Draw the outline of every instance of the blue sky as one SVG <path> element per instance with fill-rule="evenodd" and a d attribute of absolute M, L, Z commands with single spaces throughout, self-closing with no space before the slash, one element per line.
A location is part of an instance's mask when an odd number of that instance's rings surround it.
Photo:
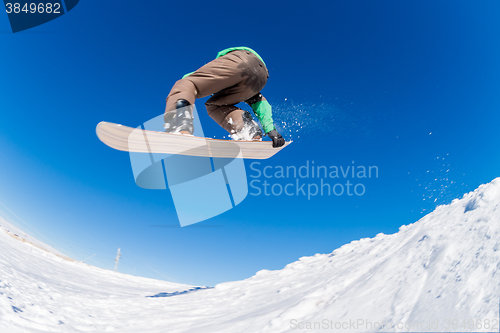
<path fill-rule="evenodd" d="M 396 232 L 401 225 L 412 223 L 436 207 L 500 176 L 499 138 L 497 134 L 500 123 L 500 29 L 498 1 L 365 1 L 271 2 L 150 2 L 146 4 L 84 1 L 64 16 L 28 31 L 12 34 L 6 14 L 0 17 L 0 37 L 2 41 L 0 88 L 0 152 L 0 211 L 7 218 L 78 261 L 96 254 L 87 263 L 112 270 L 117 247 L 122 248 L 121 272 L 193 284 L 213 285 L 219 282 L 247 278 L 260 269 L 279 269 L 302 256 L 328 252 L 354 239 Z M 276 125 L 293 144 L 258 167 L 315 165 L 336 166 L 378 166 L 379 177 L 360 181 L 367 188 L 364 196 L 281 196 L 249 195 L 241 204 L 226 213 L 190 227 L 180 229 L 170 191 L 144 190 L 135 186 L 128 155 L 105 146 L 95 136 L 95 127 L 101 120 L 136 126 L 162 113 L 169 90 L 176 80 L 214 58 L 218 51 L 231 46 L 247 46 L 256 50 L 267 63 L 271 75 L 263 93 L 273 106 Z M 225 134 L 204 112 L 203 100 L 196 102 L 206 136 L 222 138 Z M 271 179 L 273 183 L 285 184 L 291 180 Z M 249 166 L 253 161 L 246 161 L 248 175 L 254 174 Z"/>

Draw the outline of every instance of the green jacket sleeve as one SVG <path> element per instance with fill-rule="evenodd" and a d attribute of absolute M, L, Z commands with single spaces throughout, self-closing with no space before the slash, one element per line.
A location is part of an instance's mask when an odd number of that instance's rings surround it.
<path fill-rule="evenodd" d="M 258 118 L 264 130 L 264 133 L 267 133 L 275 129 L 275 127 L 273 123 L 272 114 L 272 108 L 270 104 L 264 99 L 262 99 L 262 100 L 250 105 L 252 109 Z"/>

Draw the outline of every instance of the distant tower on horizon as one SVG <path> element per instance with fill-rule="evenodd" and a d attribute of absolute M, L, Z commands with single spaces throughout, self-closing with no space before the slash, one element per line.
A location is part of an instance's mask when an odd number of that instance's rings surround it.
<path fill-rule="evenodd" d="M 119 261 L 121 256 L 121 253 L 120 248 L 118 248 L 117 255 L 114 261 L 115 261 L 115 265 L 114 272 L 117 272 L 118 268 Z"/>

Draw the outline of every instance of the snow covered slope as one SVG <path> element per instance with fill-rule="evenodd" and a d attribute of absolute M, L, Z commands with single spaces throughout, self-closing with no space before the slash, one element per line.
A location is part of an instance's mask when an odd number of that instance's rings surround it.
<path fill-rule="evenodd" d="M 192 287 L 118 274 L 65 260 L 41 251 L 0 231 L 0 332 L 252 332 L 332 332 L 395 331 L 499 331 L 500 257 L 500 177 L 446 206 L 441 206 L 414 224 L 401 227 L 398 233 L 391 235 L 382 234 L 350 243 L 331 253 L 305 257 L 277 271 L 261 271 L 247 280 L 219 284 L 214 289 L 188 290 Z"/>
<path fill-rule="evenodd" d="M 99 332 L 114 331 L 114 327 L 120 327 L 131 322 L 140 316 L 141 304 L 134 304 L 139 300 L 149 304 L 147 296 L 154 295 L 163 292 L 172 292 L 189 289 L 191 286 L 126 275 L 94 267 L 83 263 L 77 262 L 57 253 L 53 254 L 50 247 L 27 236 L 5 221 L 0 220 L 0 333 L 29 332 Z"/>

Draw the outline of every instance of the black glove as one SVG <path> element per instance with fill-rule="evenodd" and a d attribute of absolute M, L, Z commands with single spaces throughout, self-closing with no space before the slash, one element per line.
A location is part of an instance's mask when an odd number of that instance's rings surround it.
<path fill-rule="evenodd" d="M 276 130 L 277 129 L 273 129 L 273 130 L 267 133 L 266 134 L 272 139 L 273 143 L 273 147 L 275 148 L 283 146 L 285 144 L 285 140 L 284 139 Z"/>

